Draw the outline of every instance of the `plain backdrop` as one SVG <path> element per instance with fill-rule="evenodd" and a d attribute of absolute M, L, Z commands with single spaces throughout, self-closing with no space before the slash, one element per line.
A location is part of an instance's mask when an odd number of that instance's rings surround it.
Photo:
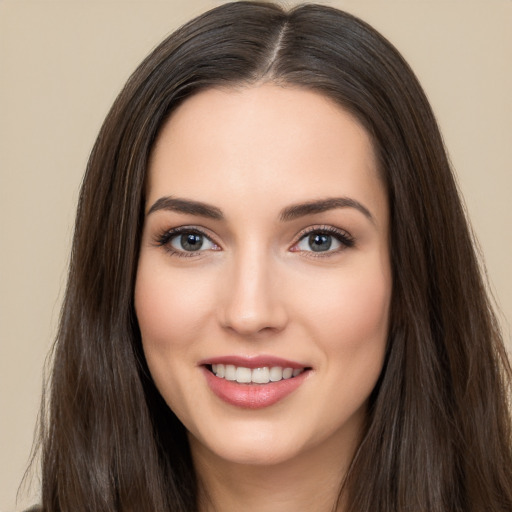
<path fill-rule="evenodd" d="M 87 158 L 102 121 L 120 88 L 142 58 L 172 30 L 206 9 L 222 3 L 209 0 L 134 1 L 32 0 L 0 1 L 0 434 L 0 512 L 12 512 L 37 501 L 38 485 L 36 472 L 32 489 L 15 504 L 15 495 L 29 457 L 41 392 L 43 364 L 55 332 L 64 287 L 77 195 Z M 487 266 L 491 287 L 502 310 L 501 317 L 509 346 L 512 315 L 512 212 L 510 197 L 512 190 L 512 99 L 512 0 L 333 0 L 326 3 L 356 14 L 376 27 L 398 47 L 418 75 L 436 112 Z"/>

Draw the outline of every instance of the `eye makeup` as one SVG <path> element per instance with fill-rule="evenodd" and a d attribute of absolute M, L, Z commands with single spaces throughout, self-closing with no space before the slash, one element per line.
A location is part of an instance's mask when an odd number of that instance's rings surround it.
<path fill-rule="evenodd" d="M 355 243 L 354 237 L 346 231 L 329 225 L 323 225 L 321 226 L 311 226 L 299 233 L 299 240 L 290 249 L 290 251 L 306 253 L 308 257 L 327 257 L 349 248 L 354 247 Z"/>
<path fill-rule="evenodd" d="M 290 248 L 290 252 L 302 253 L 310 257 L 328 257 L 355 246 L 355 239 L 347 231 L 328 225 L 307 227 L 297 235 L 296 240 Z M 154 237 L 154 244 L 162 248 L 172 256 L 183 257 L 196 257 L 202 255 L 207 251 L 219 251 L 223 249 L 204 230 L 195 226 L 181 226 L 160 232 Z"/>
<path fill-rule="evenodd" d="M 182 226 L 175 228 L 159 232 L 155 238 L 155 245 L 161 247 L 172 256 L 183 257 L 192 257 L 201 255 L 206 251 L 220 251 L 221 249 L 204 231 L 196 227 L 190 226 Z"/>

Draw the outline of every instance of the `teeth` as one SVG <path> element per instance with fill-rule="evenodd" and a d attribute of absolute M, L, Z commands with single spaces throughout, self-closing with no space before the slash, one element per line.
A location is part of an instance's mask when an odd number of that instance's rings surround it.
<path fill-rule="evenodd" d="M 283 379 L 287 379 L 291 378 L 293 373 L 293 369 L 291 368 L 285 368 L 283 371 Z"/>
<path fill-rule="evenodd" d="M 252 370 L 252 377 L 251 379 L 253 383 L 260 383 L 264 384 L 269 382 L 270 378 L 270 373 L 269 368 L 265 367 L 261 368 L 257 368 Z"/>
<path fill-rule="evenodd" d="M 233 381 L 236 380 L 236 369 L 234 365 L 225 365 L 225 377 L 223 377 L 227 380 Z"/>
<path fill-rule="evenodd" d="M 280 367 L 264 367 L 252 369 L 244 367 L 237 367 L 233 365 L 219 364 L 212 364 L 212 371 L 217 377 L 243 384 L 253 383 L 262 384 L 266 384 L 270 382 L 276 382 L 298 376 L 305 370 L 303 369 L 295 369 L 288 367 L 284 368 Z"/>
<path fill-rule="evenodd" d="M 274 367 L 270 368 L 270 381 L 274 382 L 282 380 L 283 376 L 283 369 L 280 367 Z"/>
<path fill-rule="evenodd" d="M 239 383 L 251 383 L 252 373 L 251 369 L 243 367 L 237 367 L 236 372 L 236 378 L 235 380 Z"/>

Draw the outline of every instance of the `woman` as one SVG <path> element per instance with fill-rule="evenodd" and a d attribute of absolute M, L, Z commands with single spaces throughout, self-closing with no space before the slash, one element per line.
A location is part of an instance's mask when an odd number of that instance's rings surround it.
<path fill-rule="evenodd" d="M 434 117 L 416 78 L 393 47 L 365 23 L 332 8 L 305 5 L 288 12 L 272 4 L 245 2 L 224 5 L 192 21 L 163 42 L 135 71 L 109 113 L 92 153 L 80 197 L 68 286 L 57 340 L 49 400 L 41 430 L 43 462 L 42 510 L 247 510 L 430 511 L 511 511 L 512 464 L 510 412 L 507 403 L 511 372 L 497 325 L 487 298 L 463 212 Z"/>

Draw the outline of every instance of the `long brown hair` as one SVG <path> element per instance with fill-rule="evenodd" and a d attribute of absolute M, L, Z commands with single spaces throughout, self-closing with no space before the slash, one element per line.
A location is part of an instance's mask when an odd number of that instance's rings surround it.
<path fill-rule="evenodd" d="M 512 460 L 510 412 L 508 406 L 511 370 L 493 311 L 488 299 L 468 226 L 434 116 L 419 83 L 396 49 L 372 28 L 357 18 L 327 6 L 304 5 L 287 11 L 271 3 L 234 2 L 205 13 L 171 35 L 146 58 L 126 84 L 107 117 L 91 154 L 80 196 L 67 289 L 56 342 L 49 394 L 41 415 L 42 507 L 45 512 L 156 511 L 190 512 L 197 509 L 198 487 L 183 426 L 164 402 L 153 383 L 142 353 L 140 335 L 133 307 L 133 294 L 144 207 L 144 188 L 148 159 L 159 130 L 176 106 L 198 91 L 213 87 L 248 85 L 263 81 L 320 91 L 357 117 L 372 138 L 390 203 L 393 288 L 391 323 L 385 364 L 378 383 L 370 398 L 366 430 L 343 486 L 348 512 L 512 511 Z"/>

